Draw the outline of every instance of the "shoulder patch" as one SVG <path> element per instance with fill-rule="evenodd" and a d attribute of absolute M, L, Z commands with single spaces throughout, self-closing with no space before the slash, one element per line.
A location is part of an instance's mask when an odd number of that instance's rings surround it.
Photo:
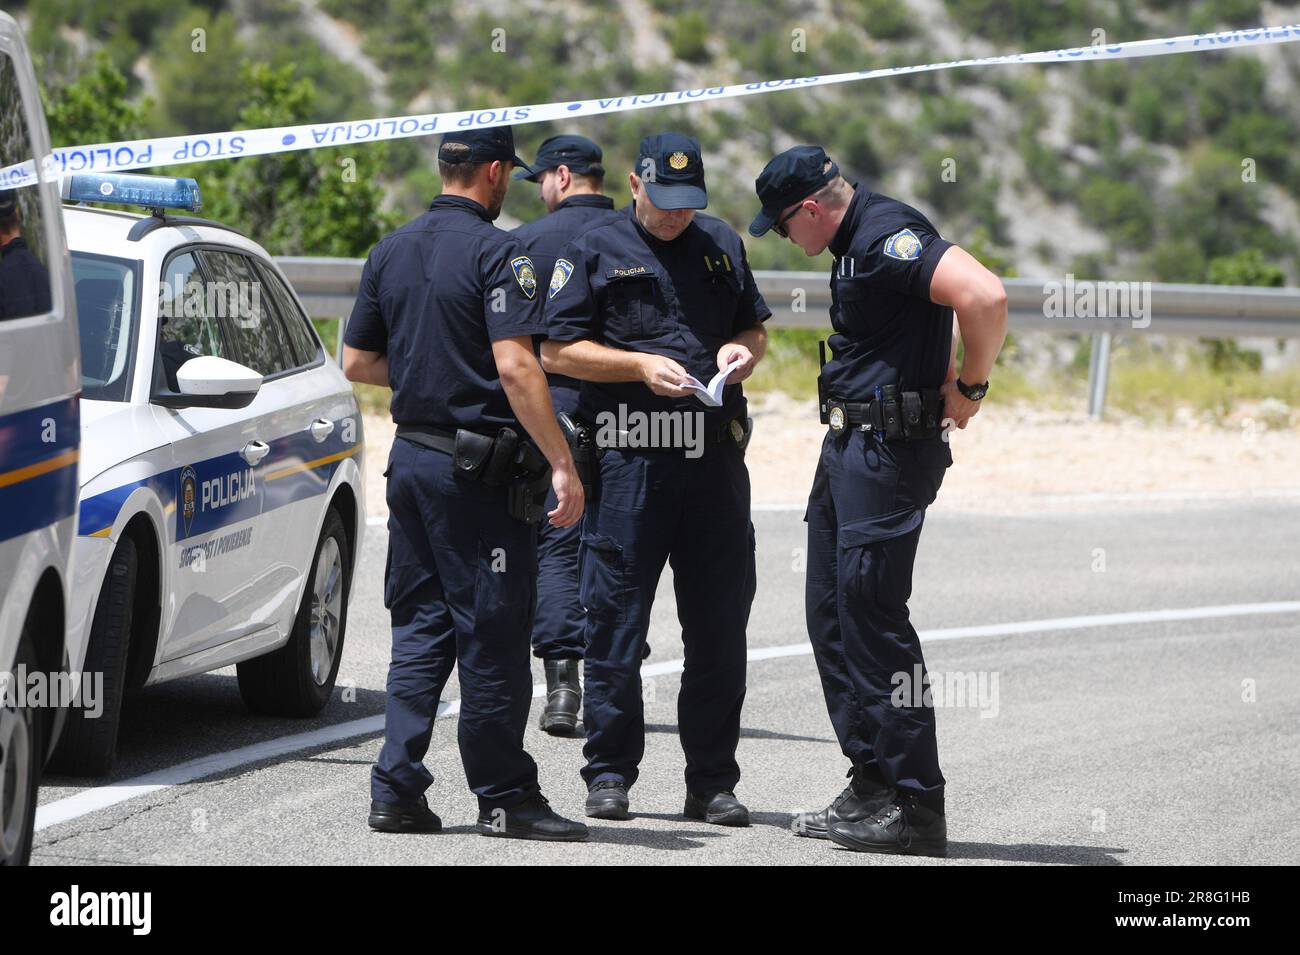
<path fill-rule="evenodd" d="M 890 236 L 885 242 L 883 249 L 883 255 L 899 260 L 908 261 L 917 259 L 923 248 L 922 243 L 910 229 L 905 229 Z"/>
<path fill-rule="evenodd" d="M 535 296 L 537 285 L 536 275 L 531 259 L 527 256 L 518 256 L 511 260 L 511 265 L 517 282 L 525 296 L 530 300 Z"/>
<path fill-rule="evenodd" d="M 574 265 L 566 259 L 560 257 L 556 262 L 550 280 L 548 294 L 548 299 L 554 297 L 565 285 L 574 271 Z"/>

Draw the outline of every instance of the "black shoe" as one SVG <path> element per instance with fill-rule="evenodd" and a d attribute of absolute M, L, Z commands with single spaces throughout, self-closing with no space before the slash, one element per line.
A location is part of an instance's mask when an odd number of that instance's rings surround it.
<path fill-rule="evenodd" d="M 436 833 L 441 831 L 441 819 L 429 809 L 426 797 L 421 795 L 417 804 L 413 805 L 393 804 L 372 800 L 368 823 L 371 828 L 377 831 L 400 833 Z"/>
<path fill-rule="evenodd" d="M 592 785 L 589 789 L 584 811 L 588 817 L 610 820 L 627 820 L 629 816 L 629 798 L 626 785 L 620 780 L 602 780 Z"/>
<path fill-rule="evenodd" d="M 552 810 L 547 799 L 539 793 L 522 803 L 508 809 L 493 810 L 486 814 L 480 813 L 476 825 L 478 832 L 482 835 L 542 841 L 572 842 L 587 840 L 589 829 L 583 824 L 565 819 Z"/>
<path fill-rule="evenodd" d="M 739 827 L 749 826 L 749 810 L 729 791 L 721 791 L 709 796 L 703 796 L 688 792 L 683 812 L 687 818 L 706 821 L 707 823 L 724 826 Z"/>
<path fill-rule="evenodd" d="M 539 720 L 540 729 L 552 735 L 561 736 L 571 736 L 576 730 L 581 701 L 581 687 L 579 679 L 581 660 L 571 659 L 544 660 L 547 688 L 547 697 L 545 706 Z"/>
<path fill-rule="evenodd" d="M 894 797 L 894 789 L 884 782 L 869 777 L 861 766 L 853 766 L 847 774 L 851 779 L 850 785 L 827 807 L 817 812 L 800 812 L 795 814 L 790 825 L 796 835 L 822 839 L 828 838 L 827 831 L 832 822 L 859 822 L 886 808 Z"/>
<path fill-rule="evenodd" d="M 920 804 L 915 797 L 903 794 L 870 818 L 855 822 L 832 822 L 828 829 L 828 838 L 836 844 L 851 850 L 878 853 L 919 855 L 942 857 L 947 856 L 946 819 L 943 813 Z"/>

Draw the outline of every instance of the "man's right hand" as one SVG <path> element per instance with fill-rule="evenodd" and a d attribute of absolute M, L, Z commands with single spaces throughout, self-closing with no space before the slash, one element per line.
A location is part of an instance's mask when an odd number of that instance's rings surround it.
<path fill-rule="evenodd" d="M 654 394 L 669 397 L 682 397 L 692 393 L 683 386 L 689 376 L 685 369 L 677 362 L 665 356 L 647 354 L 642 356 L 641 366 L 642 380 Z"/>
<path fill-rule="evenodd" d="M 576 523 L 582 516 L 585 506 L 584 489 L 575 467 L 571 463 L 566 466 L 552 471 L 552 487 L 557 497 L 557 507 L 548 514 L 551 525 L 560 528 L 568 527 Z"/>

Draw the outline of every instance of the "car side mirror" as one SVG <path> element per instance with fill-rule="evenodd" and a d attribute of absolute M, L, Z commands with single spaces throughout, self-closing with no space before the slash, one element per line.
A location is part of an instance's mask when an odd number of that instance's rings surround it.
<path fill-rule="evenodd" d="M 230 360 L 214 356 L 197 356 L 186 361 L 175 373 L 179 392 L 156 395 L 153 402 L 171 408 L 199 407 L 237 409 L 248 406 L 257 395 L 264 377 L 252 369 Z"/>

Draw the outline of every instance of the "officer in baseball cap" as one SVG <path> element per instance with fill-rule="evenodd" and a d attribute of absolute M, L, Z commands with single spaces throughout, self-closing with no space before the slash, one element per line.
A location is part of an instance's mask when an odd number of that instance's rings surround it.
<path fill-rule="evenodd" d="M 445 133 L 440 144 L 438 156 L 439 161 L 455 164 L 467 163 L 476 164 L 497 161 L 511 161 L 517 169 L 531 176 L 533 169 L 516 154 L 512 129 L 509 125 L 488 128 L 461 130 Z"/>
<path fill-rule="evenodd" d="M 643 185 L 650 201 L 657 209 L 665 211 L 707 208 L 707 200 L 703 165 L 699 143 L 694 139 L 681 133 L 667 132 L 645 137 L 641 142 L 635 171 Z"/>
<path fill-rule="evenodd" d="M 525 167 L 514 174 L 514 179 L 538 182 L 545 171 L 567 166 L 572 174 L 587 175 L 596 174 L 603 178 L 603 153 L 599 145 L 586 137 L 573 134 L 560 134 L 546 139 L 540 146 L 531 169 Z"/>

